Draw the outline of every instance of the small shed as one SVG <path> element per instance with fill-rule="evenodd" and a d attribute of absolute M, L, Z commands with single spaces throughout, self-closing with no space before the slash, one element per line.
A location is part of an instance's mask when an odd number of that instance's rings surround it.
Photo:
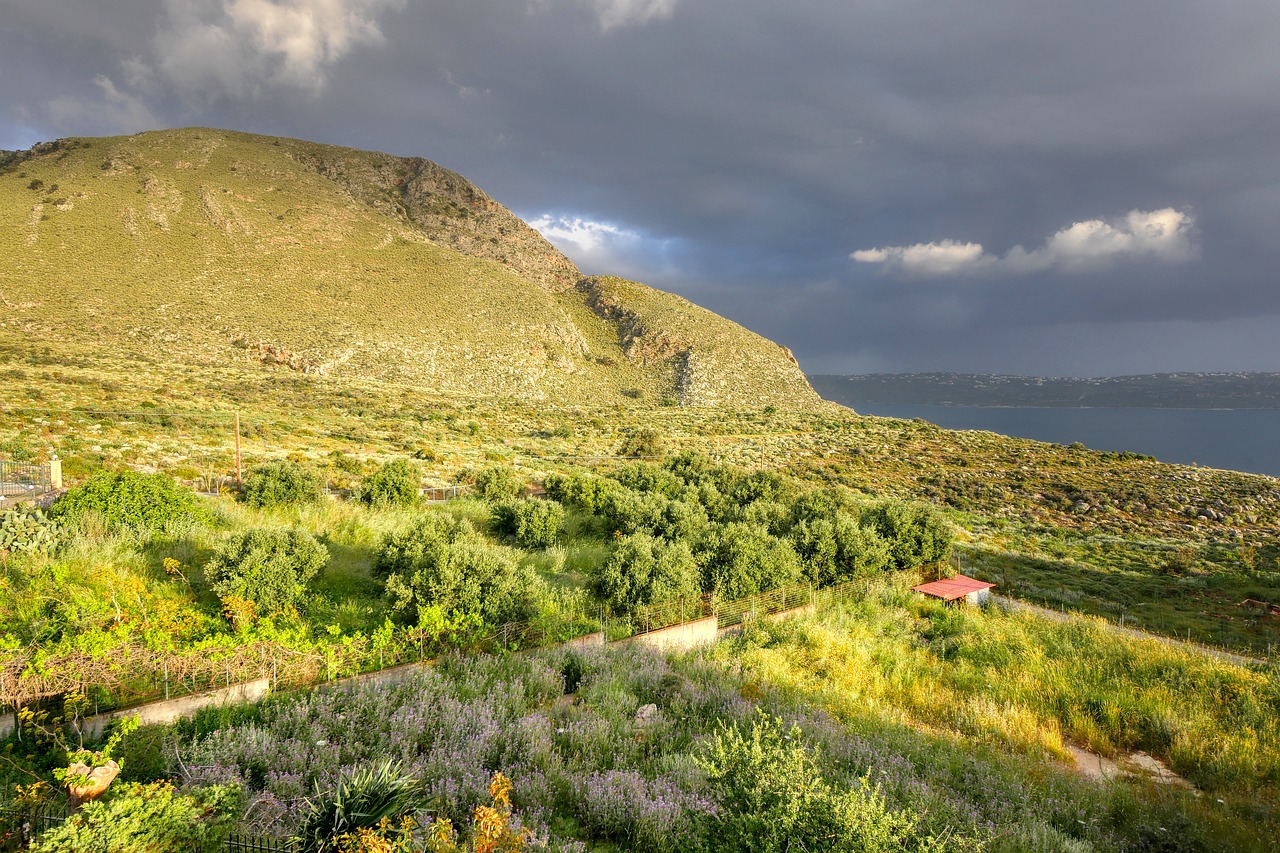
<path fill-rule="evenodd" d="M 986 602 L 995 584 L 981 581 L 964 575 L 957 575 L 952 577 L 918 585 L 911 589 L 931 597 L 938 598 L 946 602 L 953 602 L 962 599 L 969 604 L 980 605 Z"/>

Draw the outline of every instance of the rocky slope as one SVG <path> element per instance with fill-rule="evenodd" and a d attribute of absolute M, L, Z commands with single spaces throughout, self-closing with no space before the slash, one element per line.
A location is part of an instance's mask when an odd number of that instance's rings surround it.
<path fill-rule="evenodd" d="M 0 157 L 0 307 L 0 351 L 45 350 L 76 361 L 109 355 L 171 364 L 236 365 L 255 370 L 298 371 L 342 378 L 404 383 L 435 393 L 548 401 L 707 406 L 806 406 L 818 400 L 787 350 L 679 297 L 619 279 L 587 279 L 545 239 L 466 179 L 430 161 L 226 131 L 195 128 L 113 138 L 61 140 Z"/>

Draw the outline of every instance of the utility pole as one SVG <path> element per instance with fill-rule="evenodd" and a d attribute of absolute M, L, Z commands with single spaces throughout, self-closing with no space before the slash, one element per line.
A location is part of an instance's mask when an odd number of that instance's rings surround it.
<path fill-rule="evenodd" d="M 236 467 L 237 487 L 242 488 L 241 450 L 240 441 L 240 417 L 238 411 L 235 414 L 235 457 Z"/>

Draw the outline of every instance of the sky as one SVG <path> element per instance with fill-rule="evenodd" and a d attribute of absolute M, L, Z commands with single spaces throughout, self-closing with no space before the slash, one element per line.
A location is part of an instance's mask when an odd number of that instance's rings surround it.
<path fill-rule="evenodd" d="M 0 148 L 17 149 L 60 136 L 117 134 L 191 125 L 223 127 L 429 158 L 468 177 L 547 236 L 587 273 L 621 275 L 682 295 L 791 348 L 808 373 L 947 371 L 1072 376 L 1178 371 L 1280 371 L 1280 4 L 1272 0 L 1104 0 L 437 0 L 0 0 Z"/>

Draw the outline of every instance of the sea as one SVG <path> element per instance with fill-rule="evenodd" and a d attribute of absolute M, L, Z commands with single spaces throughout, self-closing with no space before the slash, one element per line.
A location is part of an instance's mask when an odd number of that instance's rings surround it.
<path fill-rule="evenodd" d="M 1076 441 L 1096 450 L 1137 452 L 1168 462 L 1216 468 L 1280 477 L 1280 409 L 1074 408 L 1038 407 L 976 407 L 912 404 L 863 404 L 852 407 L 861 414 L 908 419 L 919 418 L 948 429 L 985 431 L 1067 445 Z"/>

